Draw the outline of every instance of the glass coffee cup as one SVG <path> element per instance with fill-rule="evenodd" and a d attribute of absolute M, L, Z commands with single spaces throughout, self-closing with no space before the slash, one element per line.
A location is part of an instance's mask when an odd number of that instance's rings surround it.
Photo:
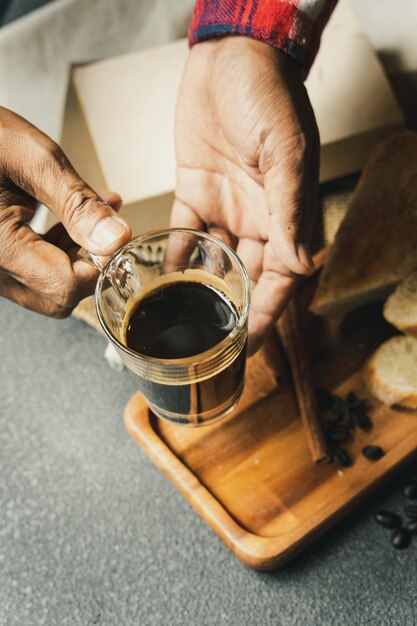
<path fill-rule="evenodd" d="M 114 254 L 101 270 L 95 293 L 95 304 L 101 326 L 126 366 L 136 375 L 139 389 L 145 397 L 150 408 L 157 416 L 174 423 L 190 425 L 205 425 L 226 415 L 234 408 L 243 390 L 246 355 L 247 325 L 250 297 L 250 283 L 245 267 L 235 252 L 219 239 L 207 233 L 189 229 L 174 228 L 150 232 L 135 238 Z M 88 256 L 97 266 L 102 264 L 92 255 Z"/>

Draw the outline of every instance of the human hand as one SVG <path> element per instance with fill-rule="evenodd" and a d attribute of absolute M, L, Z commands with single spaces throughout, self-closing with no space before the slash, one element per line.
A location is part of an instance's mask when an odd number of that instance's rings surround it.
<path fill-rule="evenodd" d="M 98 272 L 76 257 L 80 245 L 92 252 L 104 256 L 109 255 L 131 238 L 130 228 L 116 212 L 122 202 L 118 194 L 108 194 L 107 199 L 101 198 L 79 177 L 58 145 L 28 122 L 12 112 L 0 107 L 0 295 L 8 298 L 25 307 L 53 317 L 62 318 L 68 316 L 79 301 L 92 292 Z M 27 223 L 33 217 L 37 201 L 47 205 L 62 221 L 42 237 L 36 234 Z"/>
<path fill-rule="evenodd" d="M 313 265 L 308 246 L 318 194 L 319 137 L 313 112 L 298 68 L 293 61 L 267 44 L 242 37 L 227 37 L 197 44 L 190 51 L 178 96 L 176 118 L 177 189 L 170 225 L 207 230 L 233 247 L 246 266 L 253 288 L 249 322 L 249 353 L 256 351 L 288 302 L 298 278 L 309 271 Z"/>

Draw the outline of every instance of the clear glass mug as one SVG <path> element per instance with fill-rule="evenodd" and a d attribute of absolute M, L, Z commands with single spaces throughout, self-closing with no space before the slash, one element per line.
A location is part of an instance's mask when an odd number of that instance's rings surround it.
<path fill-rule="evenodd" d="M 175 228 L 150 232 L 135 238 L 114 254 L 103 268 L 101 261 L 92 255 L 88 257 L 101 271 L 95 291 L 95 303 L 100 324 L 126 366 L 137 376 L 139 390 L 143 393 L 151 409 L 157 416 L 176 423 L 192 425 L 201 425 L 213 422 L 229 413 L 237 403 L 243 390 L 246 353 L 247 329 L 250 295 L 250 283 L 245 267 L 233 250 L 216 237 L 196 230 Z M 126 320 L 135 304 L 147 294 L 165 285 L 184 281 L 203 283 L 224 294 L 235 310 L 236 324 L 229 334 L 217 344 L 204 352 L 184 358 L 172 359 L 160 359 L 140 354 L 127 347 L 124 335 Z"/>

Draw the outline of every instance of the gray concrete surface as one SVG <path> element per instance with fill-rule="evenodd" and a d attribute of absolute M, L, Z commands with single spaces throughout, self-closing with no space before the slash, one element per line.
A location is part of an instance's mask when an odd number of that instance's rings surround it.
<path fill-rule="evenodd" d="M 417 623 L 416 570 L 417 540 L 409 551 L 395 551 L 389 544 L 389 532 L 374 525 L 370 515 L 376 506 L 399 506 L 402 501 L 399 489 L 403 476 L 367 503 L 284 569 L 273 573 L 256 573 L 241 565 L 123 430 L 122 417 L 123 407 L 136 388 L 129 373 L 116 374 L 103 361 L 104 340 L 82 322 L 72 319 L 61 322 L 43 318 L 0 298 L 0 626 L 222 626 L 309 626 L 346 625 L 411 626 Z"/>

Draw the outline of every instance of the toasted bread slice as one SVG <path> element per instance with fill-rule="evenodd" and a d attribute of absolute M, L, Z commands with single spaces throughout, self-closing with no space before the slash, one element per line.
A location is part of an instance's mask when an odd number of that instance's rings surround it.
<path fill-rule="evenodd" d="M 417 339 L 402 335 L 391 338 L 380 346 L 365 365 L 365 377 L 366 383 L 371 393 L 387 405 L 397 405 L 409 409 L 417 409 Z"/>
<path fill-rule="evenodd" d="M 340 227 L 323 269 L 311 308 L 315 313 L 322 314 L 344 313 L 360 305 L 386 297 L 400 281 L 417 267 L 417 133 L 404 132 L 392 136 L 374 148 L 368 158 L 348 211 Z"/>
<path fill-rule="evenodd" d="M 385 319 L 401 331 L 411 336 L 417 337 L 417 271 L 415 271 L 399 284 L 393 294 L 391 294 L 384 306 L 384 315 Z"/>

